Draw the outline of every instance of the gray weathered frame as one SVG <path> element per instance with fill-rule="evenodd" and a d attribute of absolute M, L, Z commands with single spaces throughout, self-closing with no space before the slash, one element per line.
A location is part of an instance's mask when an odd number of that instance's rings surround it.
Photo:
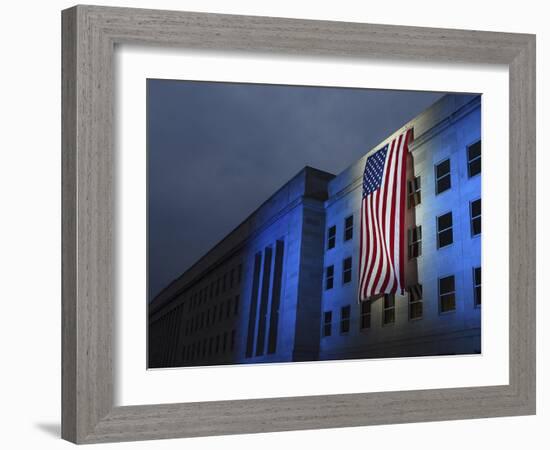
<path fill-rule="evenodd" d="M 82 443 L 249 433 L 410 422 L 535 414 L 535 35 L 519 34 L 228 15 L 86 6 L 76 6 L 62 12 L 62 184 L 63 226 L 62 267 L 62 437 L 73 442 Z M 250 400 L 114 407 L 112 358 L 114 281 L 113 246 L 113 50 L 117 43 L 134 43 L 202 49 L 231 50 L 357 58 L 371 57 L 425 61 L 506 64 L 509 68 L 510 96 L 510 299 L 510 379 L 508 385 L 498 386 Z"/>

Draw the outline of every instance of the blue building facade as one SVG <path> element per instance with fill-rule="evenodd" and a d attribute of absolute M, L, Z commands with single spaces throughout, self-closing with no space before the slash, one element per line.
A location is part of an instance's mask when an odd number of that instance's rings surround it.
<path fill-rule="evenodd" d="M 337 176 L 308 167 L 303 169 L 194 265 L 160 293 L 149 305 L 148 359 L 150 368 L 205 365 L 480 353 L 481 346 L 481 96 L 455 95 L 449 94 L 390 136 Z M 359 304 L 357 300 L 361 187 L 366 158 L 410 126 L 414 131 L 407 185 L 407 231 L 408 287 L 404 295 L 384 296 Z"/>

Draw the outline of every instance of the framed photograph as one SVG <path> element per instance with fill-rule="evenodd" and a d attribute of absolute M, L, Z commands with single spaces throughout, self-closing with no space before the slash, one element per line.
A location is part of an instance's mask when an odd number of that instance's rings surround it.
<path fill-rule="evenodd" d="M 200 436 L 535 414 L 535 43 L 534 35 L 87 6 L 76 6 L 62 12 L 63 36 L 63 303 L 62 436 L 70 442 L 85 443 Z"/>

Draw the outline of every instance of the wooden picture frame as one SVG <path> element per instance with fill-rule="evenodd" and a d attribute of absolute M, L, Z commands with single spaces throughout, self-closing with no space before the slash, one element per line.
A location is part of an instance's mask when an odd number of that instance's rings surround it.
<path fill-rule="evenodd" d="M 76 6 L 62 12 L 62 204 L 63 208 L 62 227 L 62 438 L 77 443 L 88 443 L 264 432 L 535 414 L 535 39 L 534 35 L 350 23 L 88 6 Z M 113 55 L 115 44 L 142 44 L 199 49 L 234 50 L 305 55 L 363 58 L 389 58 L 399 60 L 504 64 L 509 67 L 510 105 L 509 113 L 510 173 L 509 385 L 496 386 L 225 401 L 113 407 L 113 314 L 114 310 L 113 215 L 113 149 Z"/>

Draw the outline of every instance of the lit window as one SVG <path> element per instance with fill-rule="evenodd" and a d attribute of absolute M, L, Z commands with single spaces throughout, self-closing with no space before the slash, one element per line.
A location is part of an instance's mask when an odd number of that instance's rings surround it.
<path fill-rule="evenodd" d="M 472 177 L 480 173 L 481 173 L 481 141 L 477 141 L 477 142 L 467 147 L 468 169 L 468 176 Z"/>
<path fill-rule="evenodd" d="M 325 289 L 328 290 L 332 289 L 334 285 L 334 267 L 333 265 L 326 267 L 326 280 Z"/>
<path fill-rule="evenodd" d="M 409 259 L 421 256 L 422 252 L 422 230 L 421 226 L 417 226 L 408 230 L 408 255 Z"/>
<path fill-rule="evenodd" d="M 325 311 L 324 313 L 323 328 L 323 336 L 326 337 L 331 336 L 332 332 L 332 311 Z"/>
<path fill-rule="evenodd" d="M 350 282 L 352 278 L 352 259 L 353 258 L 349 257 L 343 260 L 343 277 L 342 279 L 344 284 Z"/>
<path fill-rule="evenodd" d="M 352 240 L 353 236 L 353 216 L 350 216 L 345 219 L 344 236 L 344 241 Z"/>
<path fill-rule="evenodd" d="M 480 199 L 470 202 L 470 208 L 471 230 L 471 235 L 474 236 L 481 234 L 481 199 Z"/>
<path fill-rule="evenodd" d="M 451 165 L 450 158 L 440 163 L 435 166 L 436 186 L 436 194 L 439 194 L 451 188 Z"/>
<path fill-rule="evenodd" d="M 439 296 L 440 312 L 446 312 L 453 311 L 456 309 L 455 300 L 455 280 L 454 275 L 439 279 Z"/>
<path fill-rule="evenodd" d="M 411 208 L 416 206 L 421 203 L 421 179 L 419 175 L 413 179 L 408 181 L 408 207 Z"/>
<path fill-rule="evenodd" d="M 360 319 L 360 329 L 365 329 L 370 328 L 371 324 L 371 302 L 369 301 L 363 301 L 360 305 L 361 310 Z"/>
<path fill-rule="evenodd" d="M 414 319 L 418 319 L 422 317 L 423 313 L 423 306 L 422 297 L 423 299 L 422 290 L 422 284 L 417 284 L 410 287 L 409 290 L 409 319 L 413 320 Z"/>
<path fill-rule="evenodd" d="M 336 239 L 336 226 L 332 226 L 328 229 L 327 248 L 330 249 L 331 249 L 335 247 Z"/>
<path fill-rule="evenodd" d="M 474 297 L 474 302 L 475 306 L 480 306 L 481 304 L 481 267 L 478 267 L 473 269 Z"/>
<path fill-rule="evenodd" d="M 385 325 L 390 324 L 395 322 L 395 295 L 391 294 L 385 294 L 383 300 L 383 324 Z"/>
<path fill-rule="evenodd" d="M 437 217 L 437 239 L 438 249 L 449 245 L 453 243 L 453 224 L 452 211 L 441 216 Z"/>
<path fill-rule="evenodd" d="M 345 334 L 343 333 L 348 333 L 350 329 L 350 311 L 351 309 L 349 305 L 341 308 L 340 333 Z"/>

